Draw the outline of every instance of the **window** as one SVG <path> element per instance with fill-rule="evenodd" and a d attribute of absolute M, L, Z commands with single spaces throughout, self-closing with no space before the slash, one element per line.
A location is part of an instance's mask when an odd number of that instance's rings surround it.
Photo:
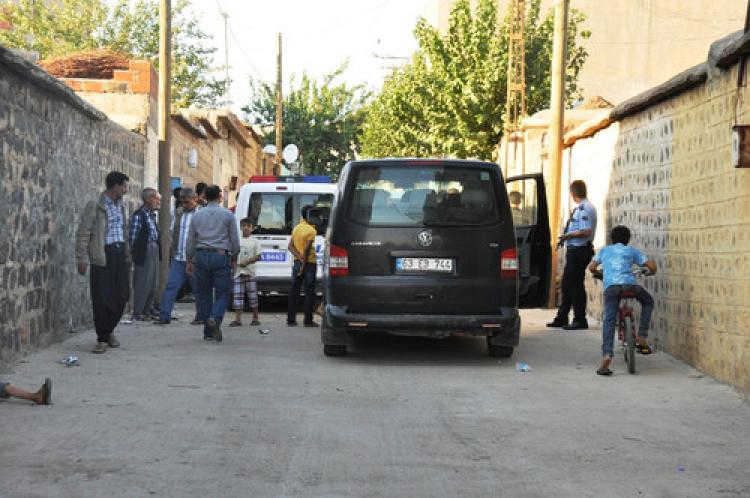
<path fill-rule="evenodd" d="M 522 226 L 535 225 L 537 221 L 537 211 L 538 207 L 537 200 L 536 181 L 532 178 L 529 179 L 512 181 L 507 184 L 508 198 L 509 198 L 513 220 L 515 226 Z"/>
<path fill-rule="evenodd" d="M 360 169 L 355 180 L 355 187 L 349 211 L 352 220 L 359 223 L 375 226 L 487 225 L 499 222 L 496 188 L 490 170 L 454 166 L 436 167 L 416 167 L 372 166 Z"/>
<path fill-rule="evenodd" d="M 292 196 L 287 194 L 265 193 L 253 193 L 250 200 L 248 215 L 250 219 L 254 220 L 256 227 L 255 233 L 258 235 L 290 235 L 292 228 L 293 201 Z"/>

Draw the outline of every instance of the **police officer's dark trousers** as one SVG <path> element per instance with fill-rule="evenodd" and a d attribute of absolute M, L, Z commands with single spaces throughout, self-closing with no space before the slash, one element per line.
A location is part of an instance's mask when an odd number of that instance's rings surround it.
<path fill-rule="evenodd" d="M 572 306 L 574 313 L 574 321 L 582 321 L 586 320 L 586 294 L 584 282 L 586 269 L 589 264 L 594 254 L 593 247 L 589 245 L 578 247 L 566 247 L 566 260 L 561 284 L 562 290 L 562 301 L 557 314 L 558 321 L 567 321 L 568 316 Z"/>

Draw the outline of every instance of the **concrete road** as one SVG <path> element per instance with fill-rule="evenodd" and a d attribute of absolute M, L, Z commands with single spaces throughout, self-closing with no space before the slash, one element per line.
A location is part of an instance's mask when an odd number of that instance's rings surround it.
<path fill-rule="evenodd" d="M 67 341 L 28 358 L 4 376 L 20 387 L 36 387 L 46 375 L 54 378 L 54 407 L 37 407 L 15 401 L 0 401 L 0 497 L 141 497 L 145 496 L 256 497 L 328 496 L 445 497 L 655 496 L 664 497 L 750 496 L 750 403 L 736 392 L 660 352 L 641 361 L 637 375 L 628 375 L 618 355 L 613 378 L 595 376 L 599 342 L 598 332 L 555 332 L 542 328 L 550 312 L 525 312 L 522 344 L 510 361 L 487 358 L 483 340 L 468 338 L 433 340 L 379 336 L 358 339 L 349 357 L 334 359 L 323 357 L 317 330 L 284 327 L 282 314 L 264 314 L 262 320 L 272 333 L 260 336 L 256 328 L 226 329 L 223 345 L 204 343 L 199 329 L 185 324 L 190 315 L 189 305 L 181 305 L 179 323 L 164 328 L 148 325 L 120 326 L 121 348 L 99 356 L 88 353 L 94 338 L 93 332 L 73 334 Z M 79 354 L 82 366 L 68 368 L 54 362 L 67 354 Z M 534 372 L 518 373 L 514 365 L 516 361 L 527 361 Z"/>

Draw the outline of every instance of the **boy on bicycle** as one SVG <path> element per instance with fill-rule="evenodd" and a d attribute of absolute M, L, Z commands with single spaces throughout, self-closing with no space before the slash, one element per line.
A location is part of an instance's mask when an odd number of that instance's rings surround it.
<path fill-rule="evenodd" d="M 601 264 L 603 268 L 604 296 L 604 313 L 602 355 L 602 362 L 596 374 L 601 375 L 613 375 L 609 367 L 612 360 L 615 328 L 621 292 L 626 291 L 633 292 L 641 305 L 641 313 L 638 334 L 636 341 L 636 350 L 642 354 L 650 354 L 652 350 L 647 341 L 648 330 L 654 303 L 652 296 L 641 286 L 637 282 L 633 272 L 633 265 L 644 266 L 648 269 L 650 275 L 656 273 L 657 268 L 655 262 L 647 258 L 640 250 L 628 246 L 631 234 L 627 227 L 620 225 L 613 228 L 611 232 L 611 238 L 612 244 L 601 249 L 594 257 L 588 269 L 595 276 L 601 277 L 601 273 L 598 269 Z"/>

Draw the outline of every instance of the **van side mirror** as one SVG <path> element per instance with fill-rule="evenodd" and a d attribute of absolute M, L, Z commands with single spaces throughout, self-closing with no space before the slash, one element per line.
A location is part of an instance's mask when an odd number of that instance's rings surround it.
<path fill-rule="evenodd" d="M 317 207 L 309 210 L 307 214 L 307 221 L 312 224 L 317 226 L 321 226 L 326 224 L 330 216 L 330 208 L 326 207 Z"/>

